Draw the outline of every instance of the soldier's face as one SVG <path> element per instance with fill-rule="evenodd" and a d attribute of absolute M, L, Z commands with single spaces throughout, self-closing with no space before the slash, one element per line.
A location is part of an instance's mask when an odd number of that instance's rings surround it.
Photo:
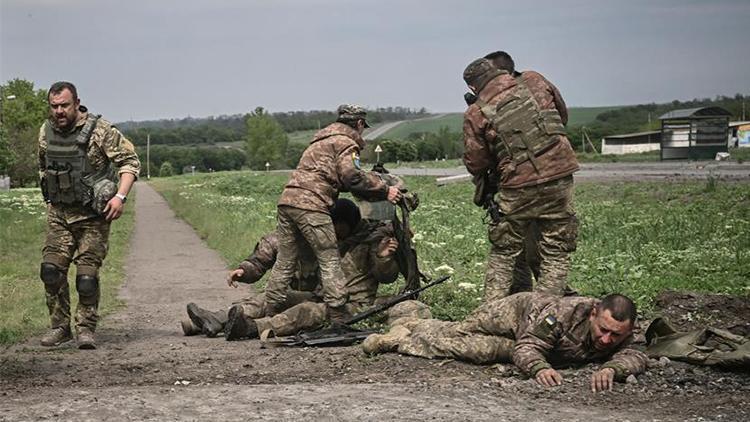
<path fill-rule="evenodd" d="M 51 93 L 48 100 L 50 109 L 50 115 L 56 126 L 63 129 L 68 128 L 75 123 L 78 116 L 78 108 L 80 103 L 80 99 L 74 99 L 71 91 L 67 89 L 63 89 L 59 94 Z"/>
<path fill-rule="evenodd" d="M 600 312 L 597 308 L 593 309 L 590 316 L 591 328 L 591 335 L 594 347 L 600 351 L 604 351 L 613 349 L 620 345 L 632 332 L 632 325 L 629 320 L 623 321 L 619 321 L 612 317 L 610 310 L 604 310 Z"/>

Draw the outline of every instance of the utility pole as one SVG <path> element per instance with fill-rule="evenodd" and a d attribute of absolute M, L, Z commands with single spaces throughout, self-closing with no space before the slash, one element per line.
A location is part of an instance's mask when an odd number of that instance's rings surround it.
<path fill-rule="evenodd" d="M 147 155 L 146 153 L 147 159 L 146 157 L 147 163 L 147 180 L 150 180 L 150 134 L 151 133 L 147 134 Z"/>

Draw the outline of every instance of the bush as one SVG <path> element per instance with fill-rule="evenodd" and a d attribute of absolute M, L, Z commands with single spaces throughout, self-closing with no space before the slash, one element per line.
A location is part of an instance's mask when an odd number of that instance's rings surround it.
<path fill-rule="evenodd" d="M 159 171 L 159 176 L 162 177 L 166 177 L 173 176 L 175 172 L 173 167 L 171 163 L 167 161 L 163 163 L 162 164 Z"/>

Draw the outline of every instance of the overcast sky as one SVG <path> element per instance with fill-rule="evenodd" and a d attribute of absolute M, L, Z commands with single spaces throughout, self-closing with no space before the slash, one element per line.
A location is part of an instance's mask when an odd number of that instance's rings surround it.
<path fill-rule="evenodd" d="M 76 83 L 84 105 L 114 121 L 245 113 L 260 105 L 272 111 L 333 109 L 341 102 L 355 102 L 369 107 L 392 106 L 426 107 L 435 112 L 464 110 L 462 71 L 471 60 L 497 49 L 509 51 L 519 68 L 539 70 L 559 87 L 569 106 L 623 105 L 750 93 L 750 49 L 748 45 L 750 1 L 605 0 L 543 1 L 279 0 L 270 1 L 196 0 L 0 0 L 0 81 L 23 78 L 44 89 L 58 79 Z"/>

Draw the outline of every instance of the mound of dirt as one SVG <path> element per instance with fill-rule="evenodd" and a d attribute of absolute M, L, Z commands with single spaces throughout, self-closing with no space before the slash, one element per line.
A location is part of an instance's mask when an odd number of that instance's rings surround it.
<path fill-rule="evenodd" d="M 659 294 L 656 300 L 657 314 L 666 317 L 675 328 L 681 331 L 688 331 L 708 326 L 730 330 L 733 334 L 750 337 L 750 297 L 743 297 L 693 292 L 666 290 Z"/>

